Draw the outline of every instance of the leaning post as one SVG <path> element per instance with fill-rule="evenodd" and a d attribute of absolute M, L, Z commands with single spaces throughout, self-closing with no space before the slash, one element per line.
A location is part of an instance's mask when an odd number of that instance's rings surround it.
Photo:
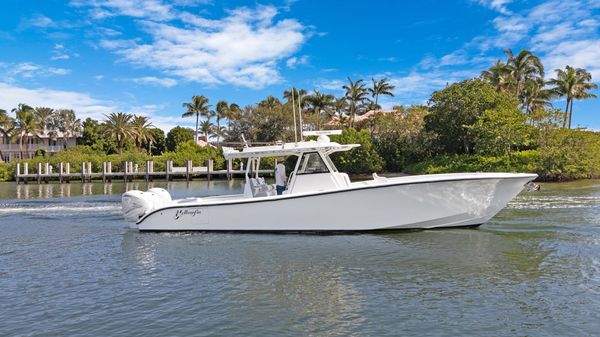
<path fill-rule="evenodd" d="M 193 169 L 192 162 L 191 160 L 187 160 L 186 163 L 186 177 L 187 181 L 190 181 L 191 179 L 192 171 Z"/>
<path fill-rule="evenodd" d="M 59 164 L 59 183 L 63 184 L 63 176 L 64 164 L 65 163 L 61 162 Z"/>
<path fill-rule="evenodd" d="M 37 181 L 39 185 L 41 183 L 41 179 L 42 173 L 41 174 L 42 168 L 42 164 L 40 163 L 38 163 L 37 168 Z"/>

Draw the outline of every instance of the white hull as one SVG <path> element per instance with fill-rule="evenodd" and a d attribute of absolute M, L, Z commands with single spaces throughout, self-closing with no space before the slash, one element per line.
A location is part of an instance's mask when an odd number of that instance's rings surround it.
<path fill-rule="evenodd" d="M 537 176 L 532 174 L 486 173 L 470 173 L 466 174 L 447 174 L 403 177 L 352 183 L 350 188 L 276 196 L 247 198 L 242 195 L 175 200 L 143 216 L 132 226 L 140 230 L 161 231 L 197 230 L 204 231 L 360 231 L 394 229 L 418 229 L 480 225 L 488 221 L 522 190 L 524 185 Z"/>

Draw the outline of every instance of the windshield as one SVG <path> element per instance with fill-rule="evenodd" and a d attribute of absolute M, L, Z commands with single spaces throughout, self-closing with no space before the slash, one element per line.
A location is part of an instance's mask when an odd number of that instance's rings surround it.
<path fill-rule="evenodd" d="M 313 152 L 309 153 L 304 153 L 297 173 L 298 175 L 307 174 L 329 173 L 329 169 L 321 157 L 317 152 Z"/>

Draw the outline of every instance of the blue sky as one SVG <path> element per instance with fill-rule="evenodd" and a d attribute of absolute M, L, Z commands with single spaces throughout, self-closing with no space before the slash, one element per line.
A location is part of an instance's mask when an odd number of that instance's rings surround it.
<path fill-rule="evenodd" d="M 189 0 L 41 0 L 33 1 L 3 0 L 0 5 L 0 108 L 10 110 L 20 102 L 32 105 L 74 109 L 80 117 L 103 118 L 103 114 L 114 111 L 123 111 L 150 116 L 156 125 L 166 130 L 177 125 L 192 125 L 193 119 L 181 119 L 181 104 L 195 94 L 207 95 L 213 104 L 222 99 L 242 105 L 258 102 L 267 95 L 281 96 L 283 91 L 293 86 L 324 91 L 339 95 L 347 77 L 366 79 L 386 77 L 396 86 L 394 98 L 382 100 L 383 107 L 424 103 L 433 91 L 453 82 L 476 76 L 503 55 L 503 49 L 529 49 L 541 57 L 549 77 L 567 64 L 588 69 L 597 84 L 600 79 L 600 0 L 571 1 L 557 0 L 535 1 L 487 0 L 431 1 L 327 1 L 301 0 L 248 2 L 243 1 Z M 600 130 L 600 99 L 575 102 L 573 124 Z M 564 101 L 556 101 L 556 106 L 562 108 Z"/>

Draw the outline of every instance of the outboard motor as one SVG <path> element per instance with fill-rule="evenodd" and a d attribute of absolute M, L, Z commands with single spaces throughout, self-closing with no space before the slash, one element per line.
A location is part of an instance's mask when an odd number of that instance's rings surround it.
<path fill-rule="evenodd" d="M 137 190 L 128 191 L 122 195 L 122 208 L 125 219 L 130 222 L 130 228 L 136 228 L 135 223 L 144 215 L 158 208 L 165 206 L 171 202 L 171 196 L 167 190 L 160 188 L 152 188 L 145 192 Z"/>

